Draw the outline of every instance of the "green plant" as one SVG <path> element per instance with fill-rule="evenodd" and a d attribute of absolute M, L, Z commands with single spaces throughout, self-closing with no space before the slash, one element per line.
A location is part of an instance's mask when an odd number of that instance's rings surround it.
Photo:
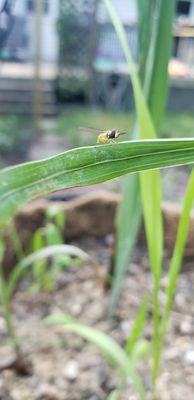
<path fill-rule="evenodd" d="M 65 213 L 56 206 L 51 206 L 47 208 L 45 216 L 45 224 L 42 228 L 37 229 L 32 238 L 31 243 L 31 247 L 30 252 L 33 253 L 44 248 L 45 247 L 55 245 L 62 245 L 64 242 L 63 233 L 64 235 L 65 221 Z M 31 290 L 35 291 L 46 290 L 54 290 L 56 283 L 56 279 L 59 272 L 62 268 L 72 265 L 72 259 L 68 254 L 61 254 L 54 257 L 51 263 L 44 259 L 36 261 L 32 267 L 32 282 Z M 74 264 L 81 261 L 77 259 L 73 261 Z"/>
<path fill-rule="evenodd" d="M 194 199 L 194 170 L 192 170 L 190 178 L 188 184 L 185 197 L 179 224 L 178 229 L 177 236 L 174 248 L 172 257 L 170 261 L 169 269 L 168 274 L 168 284 L 166 290 L 166 302 L 165 307 L 160 326 L 160 332 L 159 355 L 159 361 L 164 343 L 166 333 L 167 329 L 167 325 L 169 320 L 174 298 L 177 280 L 179 273 L 184 253 L 185 246 L 188 232 L 190 220 L 190 215 Z"/>
<path fill-rule="evenodd" d="M 6 229 L 7 227 L 7 232 L 12 244 L 16 259 L 17 262 L 21 261 L 25 256 L 25 253 L 23 247 L 22 241 L 19 236 L 18 232 L 15 225 L 15 221 L 13 219 L 7 224 Z"/>
<path fill-rule="evenodd" d="M 110 0 L 104 0 L 120 41 L 128 66 L 133 88 L 137 117 L 136 133 L 141 139 L 156 138 L 156 130 L 162 115 L 165 102 L 167 82 L 167 65 L 170 52 L 170 38 L 173 14 L 173 1 L 159 0 L 156 2 L 150 2 L 150 7 L 154 9 L 155 20 L 152 33 L 149 26 L 144 37 L 154 35 L 149 47 L 149 40 L 147 40 L 147 46 L 143 58 L 147 65 L 142 73 L 142 67 L 140 72 L 143 76 L 146 96 L 148 101 L 147 105 L 135 65 L 133 61 L 124 29 L 114 8 Z M 154 283 L 153 294 L 153 353 L 152 382 L 154 387 L 156 379 L 159 354 L 158 350 L 159 344 L 159 301 L 158 297 L 162 265 L 163 243 L 163 231 L 161 209 L 161 189 L 160 174 L 156 171 L 140 173 L 140 178 L 141 198 L 150 263 Z M 130 255 L 135 242 L 134 238 L 137 233 L 138 229 L 140 214 L 140 210 L 135 202 L 130 202 L 129 217 L 126 211 L 126 202 L 128 202 L 131 195 L 131 190 L 136 193 L 138 187 L 133 180 L 128 186 L 128 191 L 125 190 L 125 198 L 119 212 L 119 230 L 124 232 L 118 235 L 118 240 L 125 240 L 130 246 L 125 258 L 119 253 L 122 248 L 122 243 L 117 245 L 116 252 L 116 260 L 115 267 L 116 275 L 113 281 L 113 308 L 118 297 L 118 291 L 120 287 L 120 280 L 126 267 L 126 262 Z M 124 230 L 122 223 L 125 218 L 130 218 L 134 212 L 136 215 L 134 232 L 129 233 L 130 224 L 124 226 Z M 143 0 L 138 3 L 142 9 L 147 10 L 148 4 Z M 163 38 L 168 37 L 166 48 L 163 47 Z M 162 53 L 164 60 L 159 59 Z M 146 28 L 144 21 L 143 32 Z M 166 18 L 164 27 L 164 15 Z M 151 8 L 148 13 L 151 15 Z M 117 272 L 121 269 L 122 273 Z M 122 262 L 120 266 L 120 257 Z M 151 57 L 147 58 L 150 53 Z M 139 48 L 142 50 L 143 46 Z"/>
<path fill-rule="evenodd" d="M 176 283 L 181 264 L 188 231 L 190 213 L 193 201 L 193 194 L 194 172 L 192 172 L 189 182 L 185 200 L 178 230 L 177 238 L 170 266 L 168 277 L 168 284 L 166 292 L 166 304 L 164 314 L 160 324 L 159 315 L 159 305 L 158 292 L 159 294 L 162 257 L 162 235 L 163 233 L 161 221 L 160 206 L 160 183 L 156 176 L 152 175 L 140 175 L 141 187 L 141 194 L 143 206 L 144 218 L 146 232 L 152 273 L 154 281 L 153 300 L 154 307 L 153 326 L 153 353 L 152 384 L 154 390 L 159 368 L 162 349 L 167 327 L 167 324 L 172 306 Z M 139 0 L 140 20 L 139 26 L 140 38 L 144 35 L 143 39 L 140 43 L 140 75 L 145 87 L 145 92 L 154 126 L 158 129 L 164 109 L 167 87 L 167 69 L 171 46 L 171 34 L 173 17 L 175 2 L 166 0 L 150 1 L 149 3 L 144 0 Z M 132 239 L 126 223 L 122 225 L 125 215 L 127 219 L 126 206 L 126 202 L 131 194 L 127 189 L 126 194 L 123 203 L 123 207 L 121 206 L 119 222 L 121 227 L 118 238 L 117 257 L 116 263 L 118 276 L 118 281 L 115 279 L 117 286 L 121 279 L 124 268 L 134 245 L 134 238 L 138 229 L 139 210 L 135 203 L 131 202 L 130 212 L 129 215 L 132 215 L 131 211 L 135 213 L 137 217 L 135 221 L 136 225 L 134 230 L 135 234 L 131 233 Z M 139 93 L 139 84 L 137 84 L 138 78 L 134 76 L 135 72 L 125 34 L 121 24 L 109 0 L 104 0 L 106 4 L 118 35 L 129 67 L 136 103 L 138 126 L 141 137 L 142 120 L 146 121 L 145 116 L 146 106 L 142 107 L 142 100 L 138 99 Z M 151 9 L 156 10 L 155 19 L 153 26 L 153 38 L 149 48 L 149 39 L 151 34 L 150 25 L 145 16 L 151 18 Z M 129 251 L 125 253 L 124 257 L 119 252 L 123 249 L 119 242 L 122 241 L 129 244 Z M 137 190 L 133 183 L 132 187 L 128 184 L 128 189 Z M 119 263 L 120 259 L 122 271 L 118 272 L 120 267 Z"/>
<path fill-rule="evenodd" d="M 109 0 L 105 0 L 108 9 L 123 50 L 125 55 L 131 78 L 136 103 L 137 117 L 137 123 L 134 131 L 134 135 L 143 138 L 156 136 L 164 110 L 167 88 L 167 69 L 171 45 L 171 33 L 173 18 L 174 1 L 169 2 L 165 0 L 153 1 L 138 0 L 138 11 L 139 15 L 138 24 L 138 52 L 139 74 L 149 107 L 149 113 L 144 101 L 140 100 L 142 92 L 135 67 L 133 62 L 125 33 L 120 21 L 114 10 L 113 6 Z M 140 175 L 140 185 L 138 176 L 132 177 L 126 177 L 123 182 L 123 187 L 122 200 L 119 206 L 116 222 L 117 232 L 116 244 L 115 265 L 112 293 L 112 309 L 113 311 L 118 300 L 120 290 L 123 277 L 134 247 L 139 229 L 141 214 L 141 203 L 135 200 L 139 196 L 140 186 L 142 189 L 141 194 L 147 234 L 150 257 L 153 252 L 149 231 L 150 226 L 157 226 L 157 220 L 151 222 L 152 217 L 147 207 L 147 203 L 150 204 L 154 201 L 153 207 L 157 209 L 158 221 L 161 220 L 160 211 L 160 179 L 153 174 Z M 161 234 L 157 237 L 158 249 L 162 247 L 162 239 Z M 155 184 L 157 184 L 158 200 L 155 194 Z M 149 120 L 152 116 L 155 130 Z M 159 232 L 159 229 L 155 228 L 155 232 Z M 146 112 L 147 116 L 145 120 L 144 116 Z M 162 231 L 162 227 L 160 227 L 160 233 Z M 144 124 L 147 119 L 147 125 Z M 148 224 L 145 220 L 149 220 Z"/>
<path fill-rule="evenodd" d="M 118 372 L 118 385 L 117 389 L 110 393 L 107 399 L 119 399 L 122 393 L 123 388 L 127 378 L 130 377 L 134 384 L 140 399 L 145 399 L 146 395 L 144 387 L 139 374 L 136 369 L 136 365 L 140 359 L 144 358 L 148 355 L 149 345 L 145 340 L 139 338 L 142 334 L 147 314 L 147 299 L 145 299 L 138 313 L 128 340 L 122 348 L 112 337 L 98 330 L 80 323 L 76 320 L 66 315 L 52 315 L 46 318 L 46 323 L 53 324 L 62 325 L 66 331 L 71 331 L 81 336 L 85 339 L 98 347 L 106 357 L 111 366 L 115 367 Z"/>
<path fill-rule="evenodd" d="M 28 366 L 23 356 L 19 340 L 18 340 L 13 321 L 11 307 L 11 302 L 12 296 L 17 285 L 19 281 L 25 272 L 35 263 L 39 263 L 44 260 L 50 258 L 58 257 L 60 255 L 71 257 L 77 257 L 82 260 L 89 261 L 93 263 L 89 256 L 84 252 L 78 248 L 74 246 L 66 245 L 55 245 L 46 247 L 29 255 L 22 259 L 19 263 L 15 265 L 12 271 L 9 275 L 5 280 L 2 263 L 4 251 L 3 241 L 1 239 L 0 248 L 0 301 L 2 305 L 4 319 L 5 319 L 8 334 L 11 341 L 12 346 L 14 350 L 14 357 L 8 360 L 8 365 L 5 363 L 4 367 L 8 367 L 10 364 L 19 373 L 25 374 L 28 373 Z"/>
<path fill-rule="evenodd" d="M 136 130 L 141 138 L 145 138 L 145 140 L 119 143 L 115 145 L 105 146 L 94 146 L 71 150 L 55 157 L 39 162 L 12 167 L 0 172 L 0 224 L 2 228 L 9 218 L 11 218 L 18 208 L 26 202 L 40 195 L 62 188 L 87 185 L 105 181 L 125 174 L 161 168 L 169 166 L 194 163 L 194 139 L 170 140 L 146 140 L 150 137 L 155 138 L 155 129 L 159 124 L 163 110 L 166 88 L 162 79 L 159 83 L 156 78 L 156 72 L 161 65 L 164 50 L 162 49 L 168 39 L 165 32 L 166 26 L 162 24 L 164 12 L 170 7 L 170 14 L 167 14 L 169 30 L 174 1 L 161 0 L 153 1 L 151 6 L 157 5 L 157 16 L 162 18 L 156 19 L 156 36 L 163 40 L 161 48 L 157 47 L 157 40 L 152 44 L 153 63 L 149 66 L 147 74 L 146 67 L 142 74 L 142 80 L 145 79 L 145 89 L 150 112 L 149 112 L 135 67 L 133 63 L 124 32 L 110 1 L 105 0 L 110 12 L 122 44 L 130 70 L 131 78 L 134 90 L 137 114 L 137 125 Z M 152 382 L 154 387 L 158 373 L 161 354 L 169 317 L 172 306 L 176 283 L 183 255 L 184 247 L 188 229 L 189 217 L 194 195 L 194 173 L 192 173 L 189 183 L 179 227 L 176 244 L 170 265 L 165 310 L 160 323 L 159 316 L 159 301 L 158 296 L 160 281 L 162 254 L 162 225 L 160 207 L 160 179 L 158 173 L 152 172 L 148 174 L 143 173 L 141 177 L 141 191 L 151 268 L 154 281 L 154 291 L 153 295 L 154 311 L 153 359 Z M 13 292 L 7 289 L 2 273 L 1 294 L 7 320 L 7 325 L 14 344 L 18 346 L 10 319 L 9 295 Z M 132 207 L 137 203 L 138 189 L 137 182 L 134 178 L 135 191 L 132 200 Z M 162 91 L 162 99 L 157 103 L 154 91 L 155 87 Z M 96 332 L 90 331 L 93 341 L 98 342 Z M 76 321 L 66 320 L 73 331 Z M 127 238 L 128 225 L 126 223 L 123 238 Z M 139 214 L 133 224 L 133 230 L 137 227 Z M 143 56 L 146 60 L 148 53 L 148 47 Z M 145 0 L 139 0 L 139 4 L 146 5 Z M 129 347 L 133 349 L 134 344 L 132 338 Z M 110 396 L 117 396 L 118 390 Z M 17 281 L 17 271 L 13 282 Z M 83 332 L 83 325 L 78 329 Z M 126 251 L 125 257 L 129 256 Z M 130 184 L 126 190 L 129 191 Z M 150 30 L 147 36 L 150 37 Z M 126 363 L 126 371 L 128 367 Z"/>
<path fill-rule="evenodd" d="M 45 193 L 71 186 L 81 186 L 93 184 L 117 177 L 128 173 L 132 173 L 150 169 L 156 169 L 169 166 L 194 163 L 194 139 L 184 139 L 162 140 L 146 140 L 126 142 L 110 145 L 85 147 L 68 151 L 57 156 L 38 162 L 28 163 L 4 169 L 0 173 L 0 225 L 2 229 L 7 220 L 12 217 L 19 207 L 31 199 Z M 10 312 L 10 297 L 13 292 L 13 289 L 21 274 L 30 264 L 36 261 L 40 261 L 39 256 L 27 256 L 27 261 L 22 260 L 14 270 L 6 289 L 2 291 L 3 294 L 2 301 L 5 306 L 7 316 Z M 160 346 L 156 347 L 157 363 L 160 355 Z M 159 344 L 160 332 L 157 331 L 157 344 Z M 12 331 L 10 329 L 11 338 L 16 344 Z M 2 277 L 1 284 L 4 288 L 4 281 Z M 45 254 L 44 249 L 41 254 Z M 186 235 L 186 229 L 183 234 Z"/>
<path fill-rule="evenodd" d="M 14 221 L 12 219 L 7 227 L 7 231 L 14 249 L 17 262 L 22 261 L 25 257 L 42 249 L 48 246 L 65 244 L 63 237 L 65 226 L 65 213 L 54 204 L 46 209 L 45 216 L 45 222 L 44 226 L 36 230 L 31 239 L 29 249 L 24 251 L 22 242 L 18 234 Z M 75 264 L 79 264 L 81 260 L 78 258 L 73 260 L 66 254 L 59 254 L 50 260 L 44 259 L 35 261 L 32 266 L 30 273 L 32 276 L 32 284 L 29 289 L 33 291 L 48 290 L 54 290 L 56 284 L 56 280 L 59 272 L 62 268 Z"/>
<path fill-rule="evenodd" d="M 150 111 L 153 118 L 155 127 L 158 129 L 165 103 L 167 87 L 167 66 L 170 53 L 171 43 L 170 39 L 173 16 L 173 2 L 157 1 L 151 1 L 139 0 L 138 5 L 139 17 L 138 28 L 139 50 L 138 54 L 139 58 L 139 72 L 142 84 L 144 85 Z M 123 182 L 122 200 L 118 209 L 116 222 L 117 230 L 115 265 L 112 290 L 112 309 L 113 311 L 118 300 L 120 290 L 123 277 L 135 244 L 139 229 L 141 214 L 141 202 L 136 200 L 139 196 L 140 187 L 137 176 L 132 177 L 126 177 Z M 154 255 L 154 246 L 151 242 L 152 232 L 150 234 L 150 225 L 154 227 L 155 232 L 159 232 L 157 221 L 161 221 L 160 210 L 160 187 L 159 178 L 153 175 L 147 174 L 141 177 L 142 197 L 144 214 L 147 218 L 146 228 L 149 247 L 150 258 L 152 256 L 152 271 L 161 270 L 161 266 L 157 263 L 161 264 L 161 255 Z M 140 104 L 136 81 L 134 77 L 135 71 L 124 31 L 118 19 L 110 2 L 107 0 L 106 3 L 113 23 L 119 37 L 124 52 L 131 76 L 132 83 L 136 100 L 137 117 L 140 136 L 144 137 L 146 126 L 141 129 L 142 121 L 141 117 L 145 111 L 138 103 Z M 157 212 L 158 216 L 157 220 L 151 222 L 151 214 L 146 205 L 151 203 Z M 162 227 L 160 227 L 160 233 L 157 240 L 158 246 L 158 250 L 161 254 L 162 242 Z M 158 287 L 160 271 L 157 277 L 155 273 L 155 287 Z M 151 130 L 147 129 L 148 135 L 151 134 Z M 137 126 L 135 130 L 135 136 L 137 133 Z M 154 196 L 157 191 L 159 196 Z M 167 44 L 164 49 L 164 43 Z"/>

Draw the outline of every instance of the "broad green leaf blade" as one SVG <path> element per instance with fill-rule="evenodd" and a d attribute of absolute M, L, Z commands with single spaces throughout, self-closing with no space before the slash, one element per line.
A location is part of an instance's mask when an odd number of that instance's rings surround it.
<path fill-rule="evenodd" d="M 124 142 L 118 144 L 98 146 L 84 147 L 67 151 L 57 156 L 53 157 L 37 162 L 28 163 L 4 169 L 0 173 L 0 227 L 26 202 L 44 194 L 69 187 L 82 186 L 99 183 L 130 173 L 139 172 L 144 170 L 155 169 L 177 165 L 194 163 L 194 139 L 163 139 L 161 140 L 152 140 Z"/>
<path fill-rule="evenodd" d="M 127 354 L 121 346 L 110 336 L 96 329 L 80 323 L 76 320 L 69 316 L 62 314 L 64 315 L 52 315 L 46 318 L 46 322 L 50 324 L 59 324 L 63 326 L 65 330 L 74 332 L 95 345 L 100 349 L 107 358 L 109 360 L 116 366 L 119 371 L 122 380 L 124 380 L 128 377 L 132 378 L 136 387 L 137 392 L 138 392 L 141 399 L 145 399 L 145 392 L 141 380 L 139 376 L 136 372 L 132 364 L 130 359 Z"/>
<path fill-rule="evenodd" d="M 88 262 L 89 261 L 91 262 L 89 255 L 82 250 L 75 246 L 69 245 L 52 245 L 54 246 L 50 246 L 46 247 L 27 256 L 15 266 L 13 271 L 10 273 L 8 282 L 6 288 L 7 297 L 9 298 L 12 294 L 15 288 L 17 283 L 24 272 L 24 271 L 36 262 L 41 262 L 39 261 L 44 260 L 49 257 L 54 257 L 63 254 L 71 256 L 75 256 L 80 258 Z"/>

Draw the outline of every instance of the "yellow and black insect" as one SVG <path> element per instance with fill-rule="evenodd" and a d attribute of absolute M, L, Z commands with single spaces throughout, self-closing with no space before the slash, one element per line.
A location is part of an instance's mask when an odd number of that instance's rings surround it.
<path fill-rule="evenodd" d="M 97 139 L 97 144 L 103 144 L 112 143 L 116 143 L 115 140 L 116 139 L 121 135 L 127 133 L 125 132 L 119 132 L 118 130 L 114 129 L 110 130 L 104 131 L 100 133 Z"/>
<path fill-rule="evenodd" d="M 97 144 L 107 144 L 116 143 L 115 139 L 116 139 L 121 135 L 126 134 L 126 132 L 121 132 L 116 129 L 113 129 L 109 130 L 102 130 L 99 134 L 97 140 Z M 100 132 L 99 131 L 99 129 L 86 127 L 79 127 L 79 129 L 83 134 L 88 133 Z"/>

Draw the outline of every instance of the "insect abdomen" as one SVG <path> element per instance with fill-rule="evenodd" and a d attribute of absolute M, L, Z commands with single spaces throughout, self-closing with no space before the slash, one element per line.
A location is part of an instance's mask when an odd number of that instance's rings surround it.
<path fill-rule="evenodd" d="M 97 144 L 106 144 L 107 142 L 107 138 L 108 140 L 107 136 L 108 135 L 103 133 L 99 135 L 97 140 Z"/>

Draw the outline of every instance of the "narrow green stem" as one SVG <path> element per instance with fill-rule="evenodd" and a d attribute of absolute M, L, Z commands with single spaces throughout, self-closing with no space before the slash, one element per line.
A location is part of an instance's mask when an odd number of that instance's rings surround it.
<path fill-rule="evenodd" d="M 10 299 L 8 295 L 7 294 L 6 288 L 6 284 L 3 272 L 2 263 L 0 266 L 0 276 L 1 302 L 2 302 L 4 318 L 6 323 L 7 330 L 9 337 L 11 340 L 12 345 L 15 352 L 17 362 L 20 364 L 22 360 L 22 355 L 21 351 L 15 331 L 15 330 L 12 318 L 10 303 Z"/>
<path fill-rule="evenodd" d="M 17 257 L 17 261 L 21 261 L 25 256 L 24 251 L 22 245 L 22 243 L 18 234 L 16 228 L 14 221 L 12 221 L 9 225 L 9 234 Z"/>
<path fill-rule="evenodd" d="M 11 340 L 12 345 L 14 349 L 16 357 L 16 360 L 20 363 L 21 363 L 22 357 L 22 355 L 20 347 L 18 343 L 18 339 L 17 339 L 13 322 L 11 314 L 11 311 L 9 301 L 5 300 L 3 304 L 4 314 L 4 318 L 6 323 L 8 334 Z"/>
<path fill-rule="evenodd" d="M 159 301 L 158 294 L 159 296 L 160 278 L 160 274 L 159 276 L 155 276 L 154 280 L 153 299 L 153 305 L 154 309 L 153 314 L 154 312 L 153 319 L 153 356 L 152 377 L 152 386 L 153 392 L 155 389 L 156 380 L 157 378 L 159 369 L 160 357 L 160 350 L 159 352 L 160 344 L 160 338 L 159 333 L 160 335 L 160 328 L 159 330 L 160 324 L 160 316 Z"/>

